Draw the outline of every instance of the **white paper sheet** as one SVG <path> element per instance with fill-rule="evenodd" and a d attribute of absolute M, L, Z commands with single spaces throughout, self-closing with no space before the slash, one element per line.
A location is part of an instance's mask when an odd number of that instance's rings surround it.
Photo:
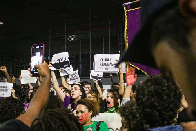
<path fill-rule="evenodd" d="M 119 60 L 120 54 L 97 54 L 94 56 L 95 68 L 94 70 L 97 72 L 112 72 L 110 73 L 114 72 L 118 72 L 119 68 L 118 70 L 118 66 L 117 69 L 114 64 L 118 62 L 116 61 Z"/>
<path fill-rule="evenodd" d="M 11 90 L 13 87 L 13 83 L 1 82 L 0 83 L 0 97 L 10 97 L 11 95 Z"/>
<path fill-rule="evenodd" d="M 22 79 L 21 80 L 21 84 L 35 83 L 36 83 L 37 80 L 36 77 L 31 77 L 29 74 L 31 73 L 27 70 L 21 70 L 21 75 Z"/>

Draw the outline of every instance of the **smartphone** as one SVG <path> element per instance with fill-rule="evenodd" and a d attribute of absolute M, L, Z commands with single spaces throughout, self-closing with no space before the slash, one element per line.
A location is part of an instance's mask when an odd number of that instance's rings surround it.
<path fill-rule="evenodd" d="M 35 76 L 39 76 L 38 69 L 35 68 L 34 65 L 40 65 L 44 62 L 44 58 L 45 46 L 43 43 L 38 43 L 40 44 L 36 44 L 32 45 L 31 50 L 31 63 L 30 70 L 32 75 Z"/>

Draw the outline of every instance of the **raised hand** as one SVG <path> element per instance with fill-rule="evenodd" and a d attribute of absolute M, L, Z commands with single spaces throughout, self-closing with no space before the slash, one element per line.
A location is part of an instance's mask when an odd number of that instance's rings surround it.
<path fill-rule="evenodd" d="M 41 65 L 35 65 L 34 67 L 38 69 L 39 74 L 44 77 L 50 76 L 48 64 L 44 61 L 45 62 Z"/>
<path fill-rule="evenodd" d="M 1 66 L 0 69 L 2 71 L 5 73 L 7 73 L 7 68 L 5 66 Z"/>
<path fill-rule="evenodd" d="M 13 75 L 12 79 L 12 83 L 16 83 L 16 79 Z"/>
<path fill-rule="evenodd" d="M 137 74 L 135 74 L 135 68 L 131 67 L 130 67 L 128 71 L 126 73 L 126 79 L 127 85 L 132 85 L 136 82 L 137 76 Z"/>

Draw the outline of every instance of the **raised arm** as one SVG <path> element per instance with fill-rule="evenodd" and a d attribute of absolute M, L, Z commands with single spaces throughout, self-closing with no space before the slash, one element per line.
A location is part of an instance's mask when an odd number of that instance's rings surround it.
<path fill-rule="evenodd" d="M 124 94 L 125 87 L 124 83 L 123 74 L 122 65 L 120 63 L 119 68 L 119 79 L 120 85 L 119 90 L 119 94 L 122 95 Z"/>
<path fill-rule="evenodd" d="M 49 95 L 50 86 L 51 82 L 49 68 L 48 69 L 48 65 L 45 61 L 42 65 L 35 65 L 35 68 L 38 68 L 39 72 L 39 73 L 44 79 L 41 85 L 36 92 L 32 100 L 31 101 L 27 110 L 26 113 L 18 117 L 17 119 L 21 121 L 30 127 L 34 119 L 39 117 L 44 110 L 44 108 L 46 105 L 48 101 Z"/>
<path fill-rule="evenodd" d="M 7 82 L 13 83 L 12 82 L 11 76 L 10 78 L 8 71 L 7 73 L 7 68 L 5 66 L 1 66 L 0 69 L 0 70 L 4 72 L 7 79 Z"/>
<path fill-rule="evenodd" d="M 56 78 L 56 76 L 54 72 L 55 71 L 51 71 L 51 75 L 53 82 L 53 86 L 57 92 L 57 93 L 62 101 L 64 101 L 65 95 L 63 91 L 63 90 L 60 89 L 59 86 L 58 82 Z"/>
<path fill-rule="evenodd" d="M 125 90 L 124 95 L 123 93 L 123 98 L 128 99 L 130 99 L 132 92 L 133 94 L 132 89 L 132 85 L 128 85 Z"/>
<path fill-rule="evenodd" d="M 104 97 L 101 89 L 99 85 L 97 80 L 95 79 L 93 79 L 93 80 L 96 85 L 96 87 L 98 91 L 99 95 L 98 94 L 99 98 L 101 98 L 103 101 L 104 99 Z"/>

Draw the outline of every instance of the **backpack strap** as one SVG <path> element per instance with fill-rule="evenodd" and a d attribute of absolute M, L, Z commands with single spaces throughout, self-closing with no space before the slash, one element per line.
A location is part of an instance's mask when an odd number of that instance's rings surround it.
<path fill-rule="evenodd" d="M 96 131 L 100 131 L 100 125 L 102 121 L 98 121 L 96 125 Z"/>

